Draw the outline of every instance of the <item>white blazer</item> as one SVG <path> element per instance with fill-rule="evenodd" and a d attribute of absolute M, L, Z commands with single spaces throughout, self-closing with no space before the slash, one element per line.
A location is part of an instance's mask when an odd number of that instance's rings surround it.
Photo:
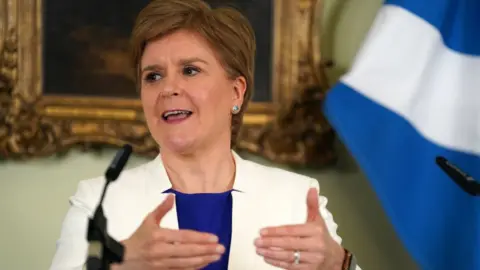
<path fill-rule="evenodd" d="M 307 216 L 306 198 L 308 189 L 312 187 L 320 188 L 317 180 L 284 170 L 265 166 L 243 159 L 233 151 L 236 164 L 236 174 L 234 182 L 232 224 L 232 236 L 228 270 L 268 270 L 279 269 L 264 262 L 263 258 L 256 254 L 254 241 L 259 235 L 259 230 L 264 227 L 269 226 L 303 223 Z M 167 197 L 162 192 L 172 187 L 159 155 L 156 159 L 141 166 L 123 171 L 119 178 L 109 186 L 105 196 L 103 205 L 105 215 L 108 220 L 108 233 L 115 239 L 119 241 L 126 239 L 138 228 L 145 217 L 152 211 Z M 86 236 L 88 217 L 92 215 L 99 201 L 104 184 L 104 178 L 100 177 L 79 182 L 77 191 L 70 199 L 71 206 L 63 222 L 61 233 L 50 270 L 81 270 L 86 259 L 88 246 Z M 326 222 L 329 232 L 339 244 L 342 240 L 337 234 L 337 225 L 334 221 L 332 215 L 326 208 L 327 200 L 324 196 L 320 196 L 320 212 Z M 167 228 L 178 229 L 175 205 L 172 210 L 164 217 L 160 225 Z"/>

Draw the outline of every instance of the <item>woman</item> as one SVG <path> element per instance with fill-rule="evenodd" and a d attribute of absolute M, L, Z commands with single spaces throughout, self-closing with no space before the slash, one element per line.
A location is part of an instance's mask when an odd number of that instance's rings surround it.
<path fill-rule="evenodd" d="M 119 179 L 110 186 L 104 200 L 104 211 L 109 221 L 108 234 L 125 245 L 125 262 L 111 266 L 115 269 L 234 269 L 242 270 L 293 269 L 331 270 L 355 269 L 354 263 L 350 264 L 350 253 L 341 247 L 332 216 L 325 207 L 327 199 L 318 195 L 318 184 L 316 180 L 278 169 L 262 166 L 241 158 L 232 150 L 252 91 L 255 48 L 254 34 L 249 22 L 238 12 L 229 8 L 212 9 L 200 0 L 153 0 L 139 14 L 132 35 L 133 61 L 145 116 L 150 132 L 161 148 L 161 154 L 152 162 L 123 172 Z M 86 233 L 87 220 L 98 203 L 104 180 L 99 178 L 80 182 L 76 193 L 71 199 L 72 205 L 66 216 L 51 269 L 80 269 L 84 263 L 87 250 Z"/>

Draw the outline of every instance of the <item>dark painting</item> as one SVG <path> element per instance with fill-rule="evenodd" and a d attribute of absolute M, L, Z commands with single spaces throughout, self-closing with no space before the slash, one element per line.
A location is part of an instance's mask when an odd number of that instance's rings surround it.
<path fill-rule="evenodd" d="M 131 31 L 136 15 L 150 0 L 131 0 L 127 1 L 109 0 L 83 0 L 79 1 L 65 0 L 44 0 L 44 95 L 90 96 L 105 97 L 138 98 L 135 88 L 133 74 L 129 63 L 128 44 Z M 255 75 L 255 89 L 253 100 L 259 102 L 267 102 L 271 100 L 271 77 L 273 18 L 273 0 L 209 0 L 211 6 L 227 5 L 236 7 L 248 17 L 256 33 L 257 43 L 257 53 Z"/>

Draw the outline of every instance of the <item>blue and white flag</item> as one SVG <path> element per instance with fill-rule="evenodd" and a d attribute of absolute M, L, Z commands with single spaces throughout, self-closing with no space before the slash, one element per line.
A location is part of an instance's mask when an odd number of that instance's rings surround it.
<path fill-rule="evenodd" d="M 387 0 L 380 10 L 372 27 L 350 70 L 328 93 L 324 106 L 324 112 L 341 139 L 352 154 L 370 181 L 399 237 L 412 257 L 422 269 L 435 270 L 443 269 L 466 270 L 480 269 L 480 197 L 474 197 L 461 190 L 435 163 L 436 156 L 443 156 L 478 180 L 480 176 L 480 0 Z"/>

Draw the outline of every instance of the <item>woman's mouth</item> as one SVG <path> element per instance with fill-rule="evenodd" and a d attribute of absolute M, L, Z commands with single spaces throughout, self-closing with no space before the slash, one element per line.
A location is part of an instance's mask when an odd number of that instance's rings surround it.
<path fill-rule="evenodd" d="M 188 110 L 167 110 L 169 111 L 165 111 L 162 115 L 162 118 L 165 122 L 170 123 L 178 123 L 186 119 L 192 115 L 192 112 Z"/>

